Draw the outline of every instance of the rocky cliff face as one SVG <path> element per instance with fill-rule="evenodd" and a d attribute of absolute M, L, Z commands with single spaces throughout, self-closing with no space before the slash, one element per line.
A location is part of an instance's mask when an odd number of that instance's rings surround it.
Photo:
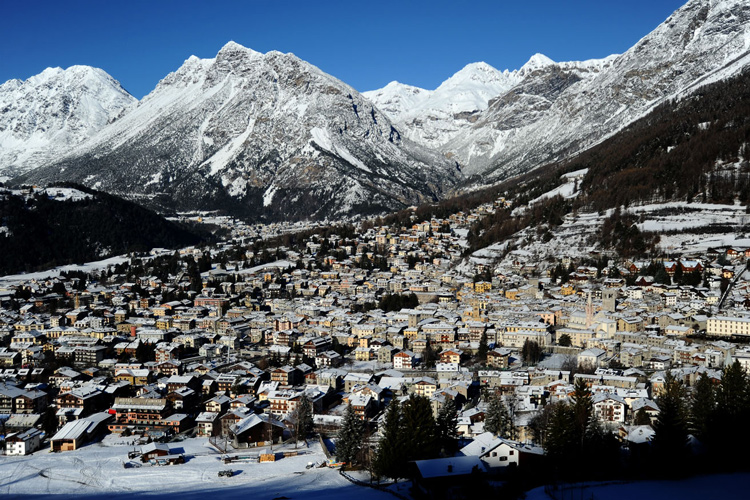
<path fill-rule="evenodd" d="M 62 161 L 34 172 L 28 179 L 37 181 L 68 180 L 127 195 L 133 194 L 179 209 L 226 209 L 256 218 L 322 218 L 390 210 L 438 198 L 445 187 L 451 186 L 463 177 L 454 164 L 405 138 L 374 105 L 350 87 L 291 54 L 272 52 L 262 54 L 230 42 L 212 59 L 191 58 L 157 85 L 135 108 Z"/>
<path fill-rule="evenodd" d="M 11 80 L 0 85 L 0 178 L 22 173 L 63 155 L 92 136 L 123 113 L 137 101 L 121 87 L 119 83 L 101 69 L 84 66 L 73 66 L 67 69 L 51 68 L 25 81 Z"/>

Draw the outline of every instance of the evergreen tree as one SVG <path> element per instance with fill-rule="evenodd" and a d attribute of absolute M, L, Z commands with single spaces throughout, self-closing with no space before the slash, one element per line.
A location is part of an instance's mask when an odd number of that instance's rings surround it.
<path fill-rule="evenodd" d="M 654 275 L 654 279 L 656 283 L 664 284 L 669 286 L 671 284 L 671 280 L 663 265 L 659 265 Z"/>
<path fill-rule="evenodd" d="M 546 430 L 545 447 L 545 453 L 556 464 L 561 465 L 566 457 L 569 457 L 576 444 L 576 440 L 573 430 L 573 425 L 575 418 L 572 408 L 569 404 L 562 402 L 553 405 L 549 417 L 549 422 Z"/>
<path fill-rule="evenodd" d="M 452 399 L 448 399 L 439 409 L 436 421 L 437 434 L 443 449 L 448 453 L 452 454 L 456 450 L 457 434 L 458 412 L 456 404 Z"/>
<path fill-rule="evenodd" d="M 402 406 L 402 430 L 404 434 L 404 445 L 407 452 L 407 461 L 434 458 L 438 455 L 439 445 L 432 408 L 428 399 L 412 393 L 409 398 Z"/>
<path fill-rule="evenodd" d="M 685 398 L 686 392 L 682 382 L 674 377 L 671 373 L 667 373 L 663 388 L 657 399 L 660 412 L 654 427 L 655 432 L 652 442 L 657 464 L 661 465 L 666 473 L 679 472 L 687 451 L 688 432 L 686 419 Z"/>
<path fill-rule="evenodd" d="M 362 444 L 362 437 L 364 433 L 363 423 L 355 413 L 353 407 L 349 404 L 346 410 L 342 426 L 337 435 L 336 444 L 336 456 L 338 461 L 350 464 L 355 461 Z"/>
<path fill-rule="evenodd" d="M 716 390 L 716 420 L 721 423 L 723 431 L 731 433 L 731 438 L 725 435 L 720 439 L 716 439 L 717 454 L 725 461 L 725 465 L 734 468 L 747 461 L 743 455 L 748 439 L 743 431 L 747 420 L 750 415 L 750 398 L 748 394 L 748 377 L 739 362 L 735 361 L 732 365 L 725 367 L 722 374 L 722 380 Z"/>
<path fill-rule="evenodd" d="M 297 408 L 295 411 L 296 433 L 295 439 L 301 437 L 304 439 L 313 432 L 314 427 L 313 412 L 312 405 L 307 396 L 303 395 Z"/>
<path fill-rule="evenodd" d="M 587 426 L 592 418 L 593 402 L 592 394 L 583 378 L 576 378 L 574 385 L 573 404 L 572 409 L 574 418 L 573 435 L 580 447 L 582 446 Z"/>
<path fill-rule="evenodd" d="M 397 479 L 404 476 L 406 472 L 406 450 L 404 444 L 404 439 L 405 435 L 402 426 L 401 408 L 397 400 L 394 399 L 389 405 L 386 413 L 382 437 L 379 442 L 374 461 L 372 465 L 374 475 L 381 477 L 385 476 L 390 478 Z"/>
<path fill-rule="evenodd" d="M 522 350 L 522 357 L 524 362 L 529 365 L 537 363 L 541 358 L 542 354 L 541 348 L 536 341 L 532 341 L 527 339 L 524 343 Z"/>
<path fill-rule="evenodd" d="M 690 432 L 702 443 L 707 444 L 711 437 L 716 409 L 716 400 L 714 387 L 710 378 L 704 372 L 694 385 L 690 409 Z"/>
<path fill-rule="evenodd" d="M 634 425 L 652 425 L 651 419 L 646 410 L 642 406 L 636 413 L 634 417 L 634 422 L 633 420 Z"/>
<path fill-rule="evenodd" d="M 571 337 L 567 334 L 562 334 L 558 340 L 558 345 L 565 347 L 569 347 L 573 344 L 572 343 Z"/>
<path fill-rule="evenodd" d="M 493 394 L 490 399 L 488 409 L 485 416 L 485 422 L 484 429 L 489 432 L 501 437 L 507 437 L 509 436 L 512 424 L 510 418 L 507 408 L 500 396 Z"/>
<path fill-rule="evenodd" d="M 477 359 L 482 363 L 486 362 L 488 349 L 488 339 L 486 331 L 484 331 L 480 339 L 479 346 L 477 352 Z"/>

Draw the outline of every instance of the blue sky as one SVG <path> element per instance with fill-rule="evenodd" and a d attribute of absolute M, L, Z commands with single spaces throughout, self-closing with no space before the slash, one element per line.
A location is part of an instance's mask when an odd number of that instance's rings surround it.
<path fill-rule="evenodd" d="M 656 27 L 685 2 L 681 0 L 566 0 L 507 1 L 379 0 L 375 1 L 277 0 L 227 1 L 223 0 L 79 1 L 0 0 L 0 83 L 12 78 L 25 79 L 49 67 L 81 64 L 100 67 L 119 80 L 128 91 L 139 98 L 151 91 L 159 80 L 176 69 L 191 55 L 211 58 L 229 39 L 263 53 L 272 50 L 292 52 L 361 91 L 380 88 L 392 80 L 431 89 L 470 62 L 484 61 L 499 69 L 517 69 L 538 51 L 557 61 L 590 59 L 623 52 Z"/>

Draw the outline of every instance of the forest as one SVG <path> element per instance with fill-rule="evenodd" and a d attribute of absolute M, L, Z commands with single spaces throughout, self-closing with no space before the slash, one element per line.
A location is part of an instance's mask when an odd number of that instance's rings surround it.
<path fill-rule="evenodd" d="M 209 240 L 210 235 L 178 225 L 145 208 L 117 197 L 80 186 L 66 185 L 93 196 L 80 201 L 52 199 L 41 191 L 25 196 L 6 191 L 0 193 L 0 225 L 6 228 L 0 235 L 0 274 L 31 271 L 63 265 L 97 260 L 129 252 L 147 251 L 155 247 L 174 248 L 198 244 Z"/>

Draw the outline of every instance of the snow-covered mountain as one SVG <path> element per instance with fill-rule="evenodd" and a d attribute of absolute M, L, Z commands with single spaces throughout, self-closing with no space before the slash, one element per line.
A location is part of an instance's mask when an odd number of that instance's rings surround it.
<path fill-rule="evenodd" d="M 119 116 L 137 100 L 124 90 L 117 81 L 101 69 L 85 66 L 73 66 L 65 70 L 58 68 L 49 68 L 25 81 L 11 80 L 0 85 L 0 178 L 24 172 L 54 158 L 58 158 L 96 133 Z"/>
<path fill-rule="evenodd" d="M 383 89 L 365 93 L 403 129 L 404 135 L 433 148 L 458 161 L 466 175 L 478 174 L 480 182 L 490 182 L 581 151 L 643 116 L 660 103 L 705 83 L 733 75 L 750 62 L 750 4 L 745 0 L 691 0 L 624 54 L 588 61 L 558 63 L 537 53 L 521 69 L 501 72 L 483 63 L 469 65 L 433 91 L 392 83 Z"/>
<path fill-rule="evenodd" d="M 493 99 L 473 126 L 445 144 L 441 150 L 456 155 L 467 174 L 480 174 L 482 182 L 493 181 L 550 161 L 567 157 L 592 145 L 646 114 L 658 104 L 712 80 L 729 77 L 750 64 L 750 4 L 743 0 L 691 0 L 624 54 L 608 58 L 593 66 L 589 63 L 570 63 L 546 65 L 531 72 L 516 86 Z"/>
<path fill-rule="evenodd" d="M 230 209 L 236 213 L 277 218 L 306 217 L 319 218 L 394 209 L 438 198 L 445 187 L 451 186 L 463 177 L 454 164 L 401 136 L 390 120 L 354 89 L 291 54 L 272 52 L 263 54 L 230 42 L 212 59 L 189 58 L 177 71 L 168 75 L 137 106 L 63 160 L 34 172 L 24 179 L 42 183 L 57 180 L 76 181 L 108 191 L 130 195 L 137 193 L 179 209 Z"/>
<path fill-rule="evenodd" d="M 460 132 L 470 127 L 476 120 L 479 112 L 486 109 L 490 99 L 508 90 L 522 79 L 517 72 L 502 72 L 483 62 L 468 64 L 434 90 L 427 90 L 393 81 L 382 89 L 362 93 L 363 95 L 374 102 L 376 106 L 391 117 L 410 139 L 429 147 L 438 149 Z"/>

